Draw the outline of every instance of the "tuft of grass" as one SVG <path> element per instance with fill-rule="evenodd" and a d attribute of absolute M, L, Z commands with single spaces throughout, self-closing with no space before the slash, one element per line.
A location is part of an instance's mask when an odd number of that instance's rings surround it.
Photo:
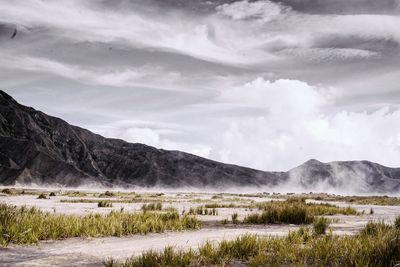
<path fill-rule="evenodd" d="M 167 230 L 171 230 L 178 231 L 190 229 L 200 229 L 200 222 L 194 217 L 188 216 L 179 216 L 178 212 L 157 213 L 153 212 L 131 213 L 119 211 L 112 211 L 105 215 L 93 214 L 82 216 L 55 214 L 47 212 L 43 212 L 35 208 L 19 207 L 4 204 L 0 204 L 0 246 L 6 246 L 10 243 L 21 244 L 29 244 L 36 243 L 41 240 L 60 239 L 72 237 L 89 237 L 122 236 L 132 234 L 146 234 L 150 232 L 163 232 Z"/>
<path fill-rule="evenodd" d="M 369 235 L 362 232 L 353 236 L 339 236 L 331 234 L 322 237 L 310 234 L 310 230 L 306 228 L 301 228 L 285 237 L 274 237 L 264 238 L 251 235 L 245 235 L 231 241 L 222 241 L 217 245 L 207 242 L 196 250 L 184 250 L 168 247 L 160 252 L 148 251 L 137 257 L 133 257 L 120 264 L 112 259 L 106 261 L 104 266 L 122 266 L 126 267 L 145 266 L 242 266 L 328 266 L 336 267 L 343 266 L 374 266 L 378 267 L 395 266 L 400 260 L 400 231 L 392 226 L 383 227 L 379 224 L 373 226 L 372 222 L 369 227 L 381 229 Z"/>
<path fill-rule="evenodd" d="M 329 223 L 328 219 L 322 217 L 317 217 L 314 219 L 313 226 L 313 230 L 316 235 L 324 235 L 326 232 L 327 227 L 328 229 Z"/>
<path fill-rule="evenodd" d="M 238 213 L 233 213 L 231 217 L 233 225 L 234 224 L 238 224 L 239 222 L 238 217 Z"/>
<path fill-rule="evenodd" d="M 37 198 L 38 199 L 47 199 L 47 196 L 45 194 L 41 193 Z"/>
<path fill-rule="evenodd" d="M 100 200 L 102 201 L 98 201 L 98 207 L 111 207 L 113 206 L 112 203 L 106 200 Z"/>
<path fill-rule="evenodd" d="M 244 218 L 244 223 L 255 224 L 307 224 L 313 221 L 314 217 L 311 213 L 306 204 L 302 202 L 292 202 L 274 202 L 264 203 L 264 205 L 260 207 L 263 211 L 260 213 L 256 213 L 248 215 Z"/>

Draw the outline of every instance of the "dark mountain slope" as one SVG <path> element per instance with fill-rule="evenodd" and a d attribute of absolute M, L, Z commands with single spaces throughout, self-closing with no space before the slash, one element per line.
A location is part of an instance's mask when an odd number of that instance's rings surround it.
<path fill-rule="evenodd" d="M 171 187 L 184 186 L 198 187 L 202 186 L 273 185 L 288 178 L 284 173 L 264 172 L 242 167 L 220 163 L 178 151 L 167 151 L 140 144 L 132 144 L 121 140 L 105 138 L 82 128 L 70 125 L 61 119 L 49 116 L 32 108 L 21 105 L 4 92 L 0 91 L 0 183 L 5 185 L 17 182 L 27 184 L 31 183 L 70 186 L 76 186 L 93 183 L 111 186 L 167 186 Z"/>

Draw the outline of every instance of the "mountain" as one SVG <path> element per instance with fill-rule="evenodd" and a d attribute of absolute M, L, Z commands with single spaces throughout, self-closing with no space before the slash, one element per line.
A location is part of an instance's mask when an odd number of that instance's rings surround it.
<path fill-rule="evenodd" d="M 231 187 L 258 187 L 263 190 L 322 191 L 377 193 L 400 192 L 400 168 L 390 168 L 368 161 L 350 161 L 323 163 L 316 160 L 311 160 L 287 172 L 266 172 L 210 160 L 183 152 L 158 149 L 142 144 L 126 142 L 122 140 L 106 138 L 79 127 L 71 125 L 61 119 L 47 115 L 30 107 L 19 104 L 11 96 L 0 90 L 0 185 L 25 184 L 63 186 L 74 187 L 92 185 L 127 187 L 137 186 L 144 187 L 191 188 L 201 188 L 208 187 L 222 190 Z"/>
<path fill-rule="evenodd" d="M 341 192 L 359 192 L 363 193 L 374 192 L 378 193 L 393 192 L 400 192 L 400 168 L 391 168 L 383 166 L 379 164 L 368 161 L 344 161 L 325 163 L 313 159 L 289 171 L 289 180 L 295 182 L 299 186 L 305 189 L 307 188 L 316 189 L 322 191 L 332 189 Z"/>
<path fill-rule="evenodd" d="M 47 115 L 30 107 L 17 103 L 11 96 L 0 90 L 0 184 L 7 185 L 20 184 L 56 185 L 73 187 L 91 184 L 126 187 L 131 186 L 140 186 L 147 187 L 158 186 L 175 188 L 180 187 L 199 187 L 210 186 L 214 187 L 275 185 L 287 179 L 287 174 L 278 172 L 265 172 L 243 167 L 221 163 L 178 151 L 169 151 L 135 143 L 129 143 L 122 140 L 105 138 L 80 127 L 73 126 L 58 118 Z"/>

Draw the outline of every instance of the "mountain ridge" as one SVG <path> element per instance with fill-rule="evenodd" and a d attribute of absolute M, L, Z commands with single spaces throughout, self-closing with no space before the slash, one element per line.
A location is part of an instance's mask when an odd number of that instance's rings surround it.
<path fill-rule="evenodd" d="M 53 185 L 74 187 L 91 184 L 109 187 L 117 186 L 122 187 L 163 187 L 174 188 L 183 187 L 202 188 L 206 187 L 221 188 L 249 186 L 259 188 L 274 188 L 288 184 L 308 190 L 314 188 L 328 188 L 333 187 L 346 189 L 347 185 L 358 186 L 364 191 L 385 192 L 398 192 L 400 188 L 400 168 L 391 168 L 368 161 L 342 161 L 325 163 L 312 159 L 297 167 L 285 172 L 272 172 L 262 171 L 236 165 L 221 163 L 184 152 L 159 149 L 139 143 L 129 143 L 120 139 L 106 138 L 80 127 L 72 125 L 59 118 L 48 115 L 31 107 L 20 104 L 5 92 L 0 90 L 0 185 L 24 184 Z"/>

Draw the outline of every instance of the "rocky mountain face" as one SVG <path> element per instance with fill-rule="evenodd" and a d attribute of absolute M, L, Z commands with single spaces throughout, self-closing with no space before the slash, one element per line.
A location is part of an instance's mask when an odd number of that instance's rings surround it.
<path fill-rule="evenodd" d="M 275 185 L 287 179 L 286 174 L 277 172 L 265 172 L 243 167 L 216 162 L 186 153 L 177 151 L 168 151 L 136 143 L 128 143 L 122 140 L 105 138 L 79 127 L 73 126 L 58 118 L 49 116 L 32 108 L 21 105 L 4 92 L 0 91 L 0 184 L 9 185 L 17 183 L 24 184 L 75 186 L 94 184 L 109 186 L 137 186 L 150 187 L 154 186 L 171 187 L 210 187 Z"/>
<path fill-rule="evenodd" d="M 287 172 L 266 172 L 238 166 L 220 163 L 183 152 L 163 150 L 141 144 L 126 142 L 122 140 L 105 138 L 80 127 L 73 126 L 58 118 L 47 115 L 32 108 L 21 105 L 5 92 L 0 91 L 0 185 L 26 184 L 62 186 L 74 187 L 92 185 L 127 187 L 138 186 L 142 187 L 195 188 L 203 188 L 226 189 L 230 187 L 259 187 L 263 190 L 278 190 L 286 185 L 292 190 L 327 190 L 331 189 L 348 190 L 352 188 L 354 192 L 400 192 L 400 168 L 390 168 L 367 161 L 356 161 L 323 163 L 316 160 L 311 160 Z"/>

